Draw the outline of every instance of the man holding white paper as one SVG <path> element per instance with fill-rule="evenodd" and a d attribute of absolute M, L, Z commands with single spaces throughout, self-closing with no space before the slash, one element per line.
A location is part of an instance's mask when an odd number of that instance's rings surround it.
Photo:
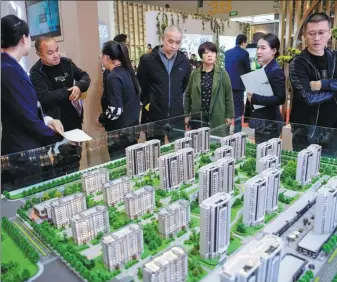
<path fill-rule="evenodd" d="M 273 138 L 279 137 L 283 119 L 280 111 L 280 107 L 285 101 L 285 76 L 283 71 L 275 60 L 279 55 L 280 42 L 277 36 L 273 34 L 265 34 L 259 41 L 257 47 L 257 57 L 258 61 L 263 67 L 262 69 L 246 75 L 242 76 L 247 92 L 247 98 L 250 105 L 246 106 L 246 110 L 245 117 L 249 117 L 253 118 L 249 122 L 250 127 L 255 129 L 255 140 L 257 144 Z M 247 114 L 251 110 L 251 115 Z"/>

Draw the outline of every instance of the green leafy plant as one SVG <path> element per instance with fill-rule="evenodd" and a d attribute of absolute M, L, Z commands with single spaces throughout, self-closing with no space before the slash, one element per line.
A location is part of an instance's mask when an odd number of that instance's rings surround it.
<path fill-rule="evenodd" d="M 335 27 L 332 31 L 332 37 L 335 39 L 337 39 L 337 27 Z"/>
<path fill-rule="evenodd" d="M 278 64 L 282 67 L 286 64 L 284 63 L 289 63 L 292 58 L 297 55 L 301 53 L 301 51 L 297 49 L 293 48 L 288 48 L 286 54 L 278 57 L 277 60 Z"/>

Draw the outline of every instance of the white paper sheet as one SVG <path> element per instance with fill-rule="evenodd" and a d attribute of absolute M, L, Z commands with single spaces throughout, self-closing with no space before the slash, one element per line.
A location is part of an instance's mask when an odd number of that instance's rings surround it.
<path fill-rule="evenodd" d="M 262 67 L 261 69 L 242 75 L 241 78 L 245 86 L 247 92 L 254 93 L 263 96 L 272 96 L 274 95 L 267 76 L 264 69 Z M 259 105 L 254 105 L 254 109 L 264 108 L 263 107 L 265 106 Z"/>
<path fill-rule="evenodd" d="M 83 131 L 79 129 L 75 129 L 70 131 L 64 132 L 64 137 L 68 140 L 74 142 L 80 142 L 89 141 L 93 139 Z"/>

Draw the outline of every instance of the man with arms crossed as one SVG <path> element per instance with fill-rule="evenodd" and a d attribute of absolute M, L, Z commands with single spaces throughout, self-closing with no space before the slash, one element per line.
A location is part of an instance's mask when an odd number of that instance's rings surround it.
<path fill-rule="evenodd" d="M 292 60 L 290 64 L 290 78 L 294 94 L 290 120 L 294 124 L 292 125 L 293 135 L 293 149 L 299 151 L 311 144 L 318 144 L 322 146 L 322 153 L 326 155 L 336 154 L 337 146 L 337 51 L 327 49 L 326 47 L 332 33 L 331 26 L 331 19 L 324 13 L 314 13 L 307 18 L 303 26 L 303 33 L 307 48 Z M 327 127 L 331 129 L 316 128 L 318 127 Z"/>

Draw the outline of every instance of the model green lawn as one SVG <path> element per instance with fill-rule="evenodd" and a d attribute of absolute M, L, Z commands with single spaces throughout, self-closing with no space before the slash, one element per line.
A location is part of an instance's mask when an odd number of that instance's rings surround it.
<path fill-rule="evenodd" d="M 27 269 L 26 274 L 24 278 L 29 278 L 33 276 L 37 273 L 38 269 L 37 265 L 31 262 L 8 234 L 4 229 L 1 233 L 2 240 L 1 247 L 2 250 L 1 255 L 2 259 L 1 263 L 2 271 L 1 277 L 1 281 L 6 282 L 17 281 L 19 280 L 14 280 L 16 275 L 19 275 L 22 279 L 24 270 Z M 8 263 L 13 262 L 16 267 L 14 267 L 4 274 L 4 266 L 10 264 Z M 26 277 L 27 273 L 30 275 Z"/>

